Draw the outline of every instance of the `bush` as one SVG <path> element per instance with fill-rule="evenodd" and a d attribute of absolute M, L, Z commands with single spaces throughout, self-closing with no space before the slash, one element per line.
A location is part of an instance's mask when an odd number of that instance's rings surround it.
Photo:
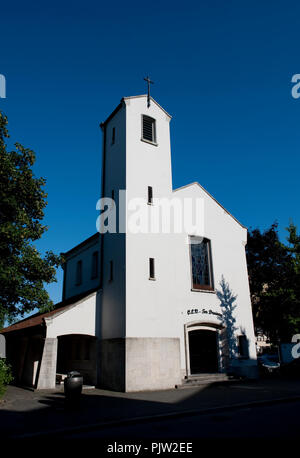
<path fill-rule="evenodd" d="M 0 357 L 0 398 L 2 397 L 6 389 L 6 385 L 8 385 L 13 379 L 11 368 L 11 366 L 10 365 L 6 363 L 5 359 L 1 359 Z"/>

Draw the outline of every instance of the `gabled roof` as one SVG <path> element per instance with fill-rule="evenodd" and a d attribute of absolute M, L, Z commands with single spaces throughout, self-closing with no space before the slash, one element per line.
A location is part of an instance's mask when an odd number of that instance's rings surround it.
<path fill-rule="evenodd" d="M 125 101 L 128 100 L 138 98 L 147 98 L 147 94 L 143 94 L 143 95 L 130 96 L 122 98 L 119 104 L 114 110 L 107 118 L 104 122 L 100 123 L 100 126 L 103 127 L 109 122 L 122 107 Z M 156 104 L 171 120 L 172 117 L 157 101 L 150 96 L 150 100 Z"/>
<path fill-rule="evenodd" d="M 157 101 L 150 96 L 150 100 L 156 104 L 171 120 L 172 117 Z M 133 96 L 125 97 L 121 100 L 127 100 L 137 98 L 146 98 L 148 97 L 147 94 L 144 94 L 142 95 Z"/>
<path fill-rule="evenodd" d="M 72 253 L 77 251 L 97 239 L 98 237 L 100 240 L 100 234 L 101 233 L 97 232 L 91 236 L 83 241 L 81 242 L 77 245 L 66 252 L 62 253 L 61 254 L 66 257 L 67 257 L 72 254 Z"/>
<path fill-rule="evenodd" d="M 222 205 L 202 186 L 198 183 L 200 182 L 193 182 L 191 183 L 175 189 L 174 188 L 173 192 L 176 192 L 188 187 L 190 187 L 196 185 L 198 186 L 212 199 L 230 216 L 243 228 L 247 230 L 247 228 L 243 225 Z"/>

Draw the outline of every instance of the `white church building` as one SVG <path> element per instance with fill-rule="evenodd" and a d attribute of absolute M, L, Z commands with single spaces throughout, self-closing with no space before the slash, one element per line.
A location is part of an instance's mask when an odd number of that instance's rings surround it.
<path fill-rule="evenodd" d="M 170 116 L 151 96 L 125 97 L 101 126 L 103 134 L 102 197 L 110 200 L 100 202 L 99 207 L 108 218 L 100 220 L 99 232 L 65 253 L 63 299 L 52 312 L 34 315 L 3 330 L 7 344 L 7 356 L 13 365 L 17 381 L 39 389 L 54 388 L 57 380 L 71 370 L 78 370 L 84 375 L 84 383 L 118 391 L 129 391 L 167 389 L 204 374 L 234 374 L 255 378 L 257 366 L 255 341 L 245 251 L 248 230 L 240 223 L 197 182 L 177 189 L 172 188 L 170 136 Z M 159 214 L 160 222 L 171 219 L 169 230 L 163 231 L 160 225 L 150 232 L 149 225 Z M 195 224 L 174 229 L 189 217 L 195 206 L 200 212 Z M 116 220 L 107 231 L 108 219 L 115 214 Z M 162 207 L 168 210 L 170 217 L 162 214 Z M 145 230 L 145 220 L 149 223 Z"/>

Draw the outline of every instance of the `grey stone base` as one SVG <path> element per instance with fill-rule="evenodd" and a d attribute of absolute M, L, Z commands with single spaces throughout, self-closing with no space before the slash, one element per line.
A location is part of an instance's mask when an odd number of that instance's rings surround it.
<path fill-rule="evenodd" d="M 124 392 L 125 390 L 125 339 L 119 338 L 121 339 L 112 339 L 102 340 L 99 342 L 98 361 L 98 385 L 102 388 Z"/>
<path fill-rule="evenodd" d="M 115 390 L 128 392 L 137 391 L 167 389 L 172 388 L 181 383 L 180 358 L 180 343 L 179 338 L 125 338 L 123 339 L 112 339 L 100 341 L 99 362 L 99 383 L 101 387 Z"/>
<path fill-rule="evenodd" d="M 55 388 L 56 374 L 57 352 L 57 338 L 46 338 L 45 340 L 39 374 L 38 378 L 37 389 L 51 389 Z"/>

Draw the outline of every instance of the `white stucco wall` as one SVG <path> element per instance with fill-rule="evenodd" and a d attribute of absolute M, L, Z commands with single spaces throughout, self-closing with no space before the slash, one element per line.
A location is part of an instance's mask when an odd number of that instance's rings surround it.
<path fill-rule="evenodd" d="M 126 336 L 131 337 L 174 337 L 174 331 L 175 323 L 171 324 L 176 318 L 170 311 L 173 296 L 174 268 L 171 258 L 171 241 L 169 236 L 156 234 L 133 234 L 129 232 L 126 235 Z M 171 197 L 172 185 L 170 144 L 170 117 L 152 100 L 149 109 L 147 105 L 147 97 L 128 99 L 126 105 L 127 138 L 126 145 L 127 152 L 126 185 L 128 203 L 131 199 L 142 198 L 147 202 L 147 194 L 148 186 L 153 187 L 153 199 Z M 157 146 L 141 141 L 142 118 L 143 114 L 156 119 L 156 138 Z M 149 280 L 149 257 L 155 258 L 156 281 Z M 150 216 L 154 207 L 144 204 Z"/>
<path fill-rule="evenodd" d="M 96 306 L 97 294 L 96 292 L 89 295 L 83 299 L 71 305 L 67 308 L 48 318 L 45 318 L 47 329 L 47 338 L 54 338 L 62 335 L 75 334 L 81 334 L 95 336 L 96 334 Z"/>
<path fill-rule="evenodd" d="M 235 319 L 236 336 L 245 333 L 249 341 L 249 363 L 256 360 L 255 343 L 245 253 L 247 231 L 200 186 L 196 184 L 172 191 L 170 133 L 170 116 L 152 100 L 149 109 L 147 105 L 147 98 L 145 97 L 126 98 L 122 107 L 107 125 L 105 180 L 104 194 L 110 198 L 111 190 L 126 189 L 127 202 L 137 198 L 143 198 L 150 216 L 155 210 L 155 205 L 147 205 L 147 194 L 148 186 L 153 187 L 153 198 L 203 199 L 203 222 L 194 234 L 134 234 L 129 231 L 124 235 L 107 235 L 104 239 L 103 315 L 102 338 L 126 337 L 133 338 L 180 338 L 181 370 L 185 370 L 186 364 L 185 328 L 187 324 L 196 326 L 202 323 L 208 323 L 218 326 L 222 320 L 217 316 L 207 313 L 188 314 L 188 310 L 195 309 L 222 313 L 217 292 L 221 290 L 220 283 L 223 277 L 236 299 Z M 192 291 L 189 241 L 189 235 L 197 235 L 207 237 L 211 242 L 214 288 L 213 292 Z M 156 121 L 157 146 L 141 141 L 142 114 L 153 117 Z M 149 280 L 149 258 L 155 258 L 155 280 Z M 110 259 L 114 260 L 114 282 L 108 281 Z M 116 145 L 110 144 L 112 127 L 116 128 Z M 129 210 L 127 214 L 127 224 L 132 214 Z"/>
<path fill-rule="evenodd" d="M 208 238 L 211 242 L 212 261 L 215 292 L 191 291 L 191 273 L 188 240 L 188 235 L 178 236 L 174 249 L 175 277 L 177 305 L 177 315 L 181 317 L 177 322 L 180 328 L 182 366 L 184 366 L 184 324 L 203 321 L 219 324 L 223 321 L 214 315 L 200 313 L 191 315 L 187 313 L 190 309 L 211 310 L 218 313 L 223 313 L 216 291 L 223 292 L 220 283 L 223 277 L 233 295 L 237 296 L 234 302 L 236 306 L 234 313 L 236 320 L 235 327 L 237 328 L 235 332 L 236 336 L 245 332 L 249 340 L 249 360 L 256 360 L 255 340 L 247 270 L 245 250 L 247 231 L 237 222 L 196 183 L 191 186 L 185 187 L 173 193 L 178 197 L 184 198 L 190 196 L 194 198 L 200 197 L 204 199 L 204 232 L 196 234 Z"/>
<path fill-rule="evenodd" d="M 256 359 L 253 325 L 245 253 L 245 245 L 247 237 L 247 231 L 207 193 L 197 184 L 172 192 L 170 144 L 170 119 L 164 111 L 152 101 L 149 109 L 145 97 L 126 99 L 126 183 L 127 201 L 140 197 L 147 199 L 147 187 L 152 185 L 154 198 L 202 198 L 204 202 L 204 223 L 195 234 L 207 237 L 211 242 L 214 282 L 215 290 L 219 290 L 222 277 L 228 284 L 233 294 L 237 296 L 236 303 L 236 335 L 246 332 L 250 345 L 250 359 Z M 196 323 L 210 321 L 215 324 L 220 324 L 220 319 L 213 315 L 187 315 L 188 310 L 193 308 L 211 310 L 221 314 L 220 302 L 215 291 L 211 292 L 191 291 L 191 274 L 188 238 L 189 234 L 172 235 L 168 234 L 133 234 L 127 231 L 126 238 L 126 337 L 181 337 L 181 365 L 185 368 L 184 325 L 192 322 Z M 141 114 L 146 114 L 156 119 L 157 147 L 141 141 Z M 155 258 L 156 281 L 149 280 L 149 257 Z M 150 214 L 154 209 L 147 205 Z"/>
<path fill-rule="evenodd" d="M 146 204 L 148 186 L 153 186 L 153 198 L 202 198 L 204 202 L 204 222 L 195 234 L 206 237 L 211 240 L 213 271 L 215 292 L 191 291 L 191 279 L 190 256 L 188 241 L 190 234 L 133 234 L 128 230 L 125 236 L 105 236 L 104 249 L 103 321 L 104 325 L 103 334 L 106 338 L 119 337 L 179 337 L 181 341 L 181 366 L 185 367 L 184 329 L 187 323 L 211 322 L 220 325 L 220 318 L 214 315 L 197 314 L 192 316 L 187 313 L 189 309 L 211 310 L 221 314 L 220 301 L 216 294 L 223 276 L 235 296 L 236 294 L 236 335 L 245 332 L 250 342 L 250 358 L 255 359 L 255 346 L 245 253 L 247 231 L 207 193 L 199 185 L 194 184 L 173 192 L 172 187 L 170 133 L 170 116 L 152 100 L 150 107 L 147 107 L 147 97 L 126 98 L 122 108 L 107 124 L 105 194 L 110 198 L 112 189 L 126 189 L 127 202 L 137 198 L 144 198 L 149 216 L 156 209 Z M 156 146 L 141 140 L 142 117 L 143 113 L 156 119 Z M 149 281 L 149 258 L 154 258 L 156 279 Z M 109 259 L 114 259 L 114 282 L 108 283 Z M 110 144 L 112 127 L 116 128 L 116 145 Z M 127 214 L 127 224 L 132 214 L 129 210 Z"/>
<path fill-rule="evenodd" d="M 103 259 L 103 287 L 100 335 L 102 339 L 125 337 L 125 235 L 117 233 L 115 234 L 107 233 L 103 235 L 103 249 L 102 253 Z M 105 171 L 104 184 L 104 197 L 112 198 L 112 190 L 114 190 L 117 215 L 119 210 L 119 201 L 118 197 L 119 191 L 126 189 L 126 114 L 124 105 L 106 125 L 105 162 L 104 167 Z M 110 261 L 113 261 L 113 281 L 110 281 Z M 115 128 L 115 143 L 112 145 L 112 129 Z"/>

